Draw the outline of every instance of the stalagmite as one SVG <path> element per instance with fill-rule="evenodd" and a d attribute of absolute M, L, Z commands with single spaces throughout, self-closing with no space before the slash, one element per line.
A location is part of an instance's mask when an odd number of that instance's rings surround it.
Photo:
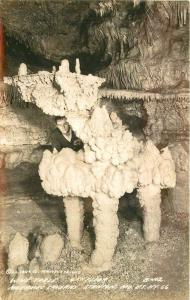
<path fill-rule="evenodd" d="M 144 237 L 147 242 L 159 241 L 160 231 L 161 215 L 161 211 L 160 207 L 161 199 L 160 186 L 158 185 L 151 184 L 144 187 L 140 187 L 138 190 L 138 195 L 140 202 L 141 206 L 143 207 L 144 217 L 144 222 L 143 227 Z"/>
<path fill-rule="evenodd" d="M 75 70 L 76 74 L 81 74 L 80 66 L 80 62 L 78 58 L 76 59 L 76 63 Z"/>
<path fill-rule="evenodd" d="M 22 63 L 21 63 L 19 67 L 18 74 L 18 76 L 23 76 L 27 75 L 27 68 L 26 64 Z"/>
<path fill-rule="evenodd" d="M 28 258 L 29 244 L 28 240 L 24 237 L 18 232 L 17 232 L 13 240 L 10 242 L 8 256 L 8 265 L 9 269 L 13 270 L 17 270 L 17 267 L 21 265 L 24 265 L 28 263 Z"/>
<path fill-rule="evenodd" d="M 118 199 L 113 198 L 109 198 L 106 194 L 100 193 L 95 196 L 93 203 L 93 223 L 95 230 L 96 237 L 95 248 L 91 258 L 91 264 L 93 265 L 94 269 L 100 272 L 110 269 L 111 265 L 112 258 L 114 253 L 117 242 L 118 234 L 119 236 L 119 231 L 118 227 L 119 223 L 117 215 L 118 205 Z"/>
<path fill-rule="evenodd" d="M 95 249 L 92 254 L 88 271 L 94 271 L 99 272 L 107 270 L 111 267 L 111 263 L 117 242 L 118 233 L 118 222 L 117 213 L 119 198 L 126 192 L 130 193 L 137 187 L 140 203 L 144 210 L 144 232 L 145 240 L 150 241 L 158 240 L 161 220 L 160 204 L 161 200 L 160 189 L 175 186 L 175 168 L 169 149 L 165 148 L 160 152 L 150 139 L 143 143 L 137 140 L 127 128 L 123 126 L 116 114 L 109 115 L 105 106 L 100 107 L 98 99 L 98 88 L 105 80 L 91 75 L 86 76 L 79 73 L 78 64 L 76 68 L 77 74 L 69 72 L 69 61 L 63 60 L 59 69 L 54 75 L 41 73 L 35 79 L 28 76 L 27 81 L 15 79 L 14 84 L 19 87 L 24 100 L 28 102 L 35 102 L 46 114 L 65 116 L 75 133 L 84 142 L 84 150 L 77 153 L 67 147 L 59 152 L 45 150 L 39 168 L 39 174 L 42 181 L 42 186 L 47 193 L 63 197 L 66 215 L 69 239 L 72 247 L 80 248 L 83 219 L 83 207 L 80 198 L 92 197 L 94 219 L 93 223 L 96 235 Z M 113 95 L 133 98 L 137 96 L 142 98 L 143 94 L 138 92 L 120 91 L 118 95 L 115 91 Z M 104 94 L 109 96 L 113 92 L 108 91 Z M 160 93 L 153 97 L 160 97 Z M 32 83 L 28 85 L 30 79 Z"/>
<path fill-rule="evenodd" d="M 57 261 L 61 254 L 64 244 L 64 242 L 62 238 L 59 234 L 54 234 L 46 237 L 45 237 L 40 246 L 41 258 L 42 262 L 45 263 L 49 263 L 47 262 L 53 263 Z"/>
<path fill-rule="evenodd" d="M 59 71 L 61 71 L 63 73 L 69 73 L 70 72 L 69 68 L 69 64 L 68 60 L 65 59 L 61 61 L 61 66 L 60 64 Z"/>
<path fill-rule="evenodd" d="M 63 200 L 65 208 L 67 223 L 67 232 L 71 247 L 79 249 L 81 249 L 81 240 L 83 228 L 83 221 L 84 213 L 82 200 L 81 200 L 77 197 L 65 197 Z"/>

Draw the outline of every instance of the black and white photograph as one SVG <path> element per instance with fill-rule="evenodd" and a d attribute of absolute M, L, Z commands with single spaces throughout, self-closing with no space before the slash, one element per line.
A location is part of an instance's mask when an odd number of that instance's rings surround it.
<path fill-rule="evenodd" d="M 189 300 L 189 101 L 189 1 L 147 0 L 0 0 L 0 300 Z"/>

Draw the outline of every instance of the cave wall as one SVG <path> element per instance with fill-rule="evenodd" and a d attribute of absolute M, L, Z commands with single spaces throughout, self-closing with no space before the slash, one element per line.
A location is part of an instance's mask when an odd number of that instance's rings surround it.
<path fill-rule="evenodd" d="M 100 76 L 106 77 L 108 86 L 113 88 L 120 89 L 152 90 L 157 91 L 178 88 L 188 88 L 188 37 L 189 19 L 188 2 L 182 1 L 142 1 L 135 7 L 131 1 L 121 1 L 115 3 L 115 9 L 106 17 L 107 12 L 106 5 L 102 13 L 97 10 L 95 21 L 91 21 L 88 31 L 88 41 L 87 45 L 92 53 L 100 53 L 100 47 L 102 47 L 102 53 L 101 57 L 102 65 L 97 71 Z"/>
<path fill-rule="evenodd" d="M 188 97 L 178 95 L 174 98 L 166 98 L 163 102 L 163 99 L 159 100 L 151 101 L 144 101 L 144 106 L 147 112 L 148 116 L 148 121 L 144 130 L 146 136 L 150 137 L 160 148 L 168 146 L 171 151 L 173 158 L 175 162 L 176 172 L 176 187 L 172 190 L 169 191 L 169 196 L 172 200 L 172 210 L 180 212 L 188 212 L 189 207 L 188 203 L 189 199 L 189 124 L 188 101 Z"/>
<path fill-rule="evenodd" d="M 61 59 L 66 58 L 70 60 L 71 69 L 73 70 L 75 57 L 80 57 L 82 73 L 92 73 L 107 78 L 106 85 L 115 89 L 163 90 L 188 87 L 188 52 L 189 8 L 188 1 L 150 1 L 108 0 L 100 1 L 96 0 L 50 1 L 35 1 L 24 0 L 18 1 L 12 0 L 8 1 L 2 0 L 0 5 L 1 11 L 1 16 L 5 28 L 7 49 L 7 74 L 15 75 L 15 68 L 10 66 L 13 61 L 18 69 L 19 63 L 25 62 L 30 66 L 31 72 L 41 69 L 51 69 L 53 64 L 58 65 Z M 17 61 L 13 60 L 16 56 Z"/>
<path fill-rule="evenodd" d="M 133 99 L 122 99 L 119 96 L 111 99 L 104 97 L 101 104 L 105 104 L 109 112 L 115 111 L 122 120 L 123 124 L 127 126 L 139 140 L 143 140 L 147 138 L 150 138 L 160 150 L 167 146 L 168 146 L 172 154 L 175 163 L 176 173 L 176 187 L 167 191 L 167 193 L 163 193 L 163 198 L 165 205 L 170 211 L 184 213 L 189 211 L 189 122 L 188 99 L 188 94 L 186 95 L 166 95 L 157 99 L 152 96 L 152 98 L 145 94 L 145 98 Z"/>
<path fill-rule="evenodd" d="M 36 1 L 24 0 L 18 1 L 12 0 L 8 1 L 2 0 L 0 4 L 0 17 L 4 25 L 6 45 L 6 75 L 16 75 L 21 61 L 27 64 L 29 73 L 35 73 L 40 70 L 51 70 L 53 65 L 57 67 L 63 58 L 69 58 L 71 71 L 74 71 L 74 64 L 76 57 L 80 57 L 81 69 L 83 74 L 93 73 L 106 78 L 106 83 L 102 88 L 112 88 L 116 90 L 131 90 L 169 94 L 166 98 L 159 100 L 155 98 L 135 98 L 125 101 L 103 97 L 102 101 L 107 107 L 109 111 L 116 111 L 120 116 L 122 120 L 139 139 L 143 139 L 148 136 L 160 147 L 169 146 L 175 159 L 177 174 L 177 185 L 172 194 L 174 210 L 179 211 L 188 211 L 188 140 L 189 132 L 188 109 L 188 97 L 177 96 L 183 93 L 188 93 L 189 41 L 189 1 L 123 1 L 108 0 L 100 1 L 96 0 Z M 7 157 L 7 166 L 15 166 L 16 161 L 29 160 L 36 155 L 36 162 L 40 159 L 39 145 L 47 144 L 47 137 L 53 125 L 49 119 L 44 118 L 31 107 L 17 108 L 10 105 L 0 109 L 2 115 L 1 134 L 8 137 L 9 144 L 1 146 L 1 157 L 5 157 L 6 150 L 10 153 Z M 15 154 L 11 157 L 13 149 L 22 154 Z M 175 93 L 176 97 L 171 97 L 170 93 Z"/>
<path fill-rule="evenodd" d="M 13 99 L 5 86 L 1 84 L 0 111 L 1 120 L 0 125 L 0 168 L 6 167 L 7 168 L 13 168 L 17 166 L 23 162 L 35 163 L 39 163 L 42 157 L 43 149 L 44 145 L 49 144 L 49 140 L 51 132 L 55 125 L 53 119 L 49 116 L 44 115 L 40 109 L 33 105 L 24 105 L 24 106 L 20 104 L 17 97 L 13 101 Z"/>

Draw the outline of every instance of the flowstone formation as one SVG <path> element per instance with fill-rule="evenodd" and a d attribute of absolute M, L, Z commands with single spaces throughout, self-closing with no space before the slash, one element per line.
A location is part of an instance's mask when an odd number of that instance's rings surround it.
<path fill-rule="evenodd" d="M 109 115 L 104 105 L 100 107 L 98 96 L 98 88 L 105 80 L 91 75 L 86 76 L 80 74 L 79 62 L 77 62 L 76 73 L 70 73 L 68 60 L 63 60 L 57 72 L 55 69 L 53 73 L 43 72 L 33 75 L 19 76 L 14 83 L 21 95 L 24 101 L 36 103 L 46 114 L 57 116 L 65 116 L 75 133 L 84 142 L 84 151 L 75 152 L 68 148 L 63 149 L 58 153 L 55 149 L 52 154 L 49 150 L 44 151 L 43 157 L 39 167 L 39 172 L 44 190 L 49 194 L 62 196 L 65 204 L 69 238 L 72 246 L 80 247 L 83 219 L 83 211 L 82 200 L 88 197 L 92 197 L 94 219 L 93 223 L 96 236 L 95 249 L 91 257 L 89 270 L 101 272 L 110 268 L 112 259 L 115 249 L 119 232 L 117 214 L 119 199 L 125 192 L 130 193 L 137 187 L 140 203 L 144 210 L 144 236 L 146 241 L 157 241 L 159 237 L 161 214 L 160 208 L 161 196 L 161 188 L 173 188 L 175 184 L 175 168 L 169 149 L 165 148 L 160 151 L 156 148 L 151 140 L 140 142 L 123 126 L 121 121 L 115 113 Z"/>

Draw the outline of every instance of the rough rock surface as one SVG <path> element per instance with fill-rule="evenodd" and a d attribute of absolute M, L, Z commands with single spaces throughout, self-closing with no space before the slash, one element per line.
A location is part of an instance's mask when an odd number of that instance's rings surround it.
<path fill-rule="evenodd" d="M 99 75 L 106 78 L 107 85 L 117 89 L 160 90 L 188 85 L 188 38 L 189 10 L 188 1 L 122 1 L 107 0 L 103 1 L 93 0 L 82 1 L 78 0 L 52 3 L 51 1 L 3 1 L 1 3 L 1 13 L 7 37 L 9 48 L 8 55 L 12 60 L 16 55 L 17 59 L 14 64 L 18 67 L 21 62 L 25 61 L 34 73 L 39 67 L 51 69 L 54 63 L 58 64 L 63 58 L 69 58 L 73 68 L 74 58 L 79 57 L 81 62 L 82 72 L 86 74 L 90 73 Z M 17 52 L 22 52 L 18 58 Z"/>
<path fill-rule="evenodd" d="M 18 145 L 6 146 L 7 145 L 0 146 L 0 168 L 5 168 L 12 169 L 16 167 L 22 163 L 32 162 L 37 164 L 41 161 L 43 153 L 43 148 L 39 144 L 35 145 L 36 144 L 32 145 L 31 144 L 27 145 L 24 145 L 20 144 L 22 145 Z"/>
<path fill-rule="evenodd" d="M 188 174 L 189 164 L 189 148 L 188 144 L 189 136 L 189 125 L 188 102 L 188 98 L 178 98 L 177 95 L 175 99 L 171 99 L 148 101 L 144 100 L 144 106 L 146 110 L 147 114 L 147 123 L 144 129 L 145 135 L 150 137 L 160 148 L 167 145 L 171 151 L 173 158 L 175 162 L 176 176 L 176 185 L 175 189 L 171 191 L 170 196 L 173 199 L 172 202 L 173 207 L 172 210 L 182 212 L 188 212 L 189 186 Z"/>
<path fill-rule="evenodd" d="M 175 213 L 168 213 L 162 209 L 162 222 L 161 233 L 159 243 L 152 243 L 148 246 L 142 236 L 142 224 L 139 218 L 130 207 L 120 208 L 118 213 L 119 221 L 119 234 L 116 252 L 113 259 L 114 266 L 111 270 L 98 275 L 96 274 L 87 274 L 81 269 L 84 260 L 88 260 L 94 247 L 94 240 L 92 222 L 92 207 L 85 211 L 85 229 L 81 243 L 83 251 L 78 251 L 71 248 L 69 243 L 66 244 L 58 261 L 54 264 L 49 264 L 42 269 L 53 272 L 50 274 L 45 274 L 45 277 L 59 285 L 77 285 L 76 290 L 58 291 L 53 291 L 51 294 L 48 288 L 50 283 L 46 282 L 43 290 L 37 296 L 37 293 L 22 290 L 23 299 L 42 300 L 47 299 L 47 293 L 51 300 L 55 299 L 55 292 L 58 299 L 67 300 L 69 298 L 74 300 L 85 299 L 105 299 L 122 300 L 126 298 L 132 300 L 146 299 L 155 300 L 171 300 L 188 299 L 188 268 L 189 253 L 188 248 L 188 219 L 183 214 Z M 64 208 L 61 199 L 55 198 L 52 203 L 52 197 L 45 193 L 40 186 L 39 178 L 36 171 L 31 179 L 31 170 L 27 169 L 23 175 L 23 170 L 15 172 L 15 170 L 9 170 L 7 176 L 7 180 L 11 182 L 11 186 L 0 203 L 0 211 L 4 213 L 3 222 L 0 235 L 1 235 L 2 247 L 6 249 L 17 231 L 19 231 L 23 236 L 27 236 L 32 232 L 36 226 L 40 227 L 43 234 L 53 234 L 60 231 L 61 236 L 66 235 L 66 229 L 63 225 L 65 220 L 64 213 Z M 148 277 L 151 278 L 163 277 L 163 282 L 159 283 L 161 285 L 169 285 L 168 290 L 149 290 L 135 289 L 136 286 L 143 285 L 143 280 Z M 8 300 L 18 300 L 18 292 L 10 291 L 8 296 L 1 294 L 3 288 L 0 291 L 1 296 Z M 44 281 L 44 274 L 40 273 L 33 276 L 34 279 L 39 278 Z M 148 287 L 154 283 L 147 281 L 146 286 Z M 30 285 L 36 286 L 37 282 L 35 281 Z M 112 289 L 111 286 L 118 285 L 116 289 Z M 133 289 L 128 291 L 128 287 L 132 285 Z M 27 179 L 25 182 L 20 179 L 23 177 Z M 88 289 L 84 289 L 88 284 Z"/>
<path fill-rule="evenodd" d="M 188 101 L 186 97 L 178 99 L 177 94 L 175 99 L 169 99 L 162 100 L 144 101 L 144 106 L 146 110 L 148 117 L 148 121 L 145 128 L 145 134 L 151 138 L 157 145 L 165 142 L 165 143 L 169 142 L 171 143 L 181 139 L 181 140 L 188 139 L 189 131 Z"/>
<path fill-rule="evenodd" d="M 63 57 L 69 57 L 71 70 L 74 70 L 74 57 L 80 57 L 82 73 L 99 74 L 107 79 L 107 85 L 117 89 L 153 90 L 157 92 L 168 92 L 168 101 L 150 99 L 154 101 L 149 101 L 148 95 L 140 100 L 141 104 L 135 99 L 127 103 L 117 105 L 117 111 L 119 110 L 123 117 L 122 119 L 137 136 L 143 136 L 141 128 L 147 123 L 145 130 L 146 134 L 158 144 L 174 148 L 181 141 L 182 147 L 184 143 L 188 143 L 188 114 L 187 110 L 188 104 L 187 97 L 183 99 L 177 95 L 171 98 L 170 92 L 175 93 L 182 91 L 188 87 L 188 42 L 189 14 L 188 1 L 112 1 L 108 0 L 102 1 L 70 1 L 51 3 L 51 1 L 40 2 L 30 1 L 1 1 L 1 16 L 5 29 L 7 45 L 7 74 L 16 74 L 20 63 L 27 62 L 29 73 L 45 69 L 51 70 L 53 64 L 57 65 Z M 174 206 L 176 210 L 187 212 L 188 200 L 188 178 L 187 173 L 182 172 L 177 174 L 177 183 Z M 25 149 L 20 156 L 16 149 L 14 154 L 7 155 L 8 167 L 14 167 L 15 163 L 8 163 L 14 160 L 30 160 L 30 154 L 24 158 Z M 33 138 L 29 139 L 19 124 L 14 128 L 25 143 L 26 138 L 33 143 Z M 4 151 L 1 156 L 0 166 L 6 165 L 4 161 Z M 11 140 L 13 130 L 10 123 Z M 31 123 L 31 137 L 34 136 Z M 142 99 L 146 100 L 143 108 Z M 183 187 L 185 179 L 185 193 Z M 5 134 L 4 127 L 2 133 Z M 180 193 L 184 194 L 180 198 Z"/>
<path fill-rule="evenodd" d="M 115 90 L 113 94 L 115 96 L 108 98 L 104 97 L 102 102 L 103 102 L 110 113 L 116 111 L 118 115 L 122 120 L 125 125 L 129 128 L 138 139 L 143 140 L 147 137 L 151 138 L 160 150 L 163 147 L 168 146 L 172 154 L 175 164 L 177 180 L 175 189 L 169 192 L 168 200 L 170 203 L 170 207 L 172 211 L 184 212 L 188 212 L 189 195 L 188 168 L 189 164 L 188 160 L 189 152 L 189 127 L 188 104 L 188 94 L 181 91 L 181 94 L 175 93 L 175 89 L 172 94 L 160 94 L 158 98 L 158 94 L 139 93 L 138 99 L 132 98 L 123 98 L 124 91 Z M 140 95 L 140 94 L 142 94 L 142 99 Z"/>
<path fill-rule="evenodd" d="M 170 151 L 166 148 L 160 152 L 149 139 L 144 143 L 138 141 L 122 124 L 120 119 L 113 112 L 110 117 L 105 107 L 100 107 L 98 101 L 98 88 L 104 80 L 91 75 L 85 76 L 78 73 L 70 73 L 68 61 L 64 60 L 53 78 L 49 72 L 44 73 L 46 80 L 41 81 L 41 72 L 33 83 L 33 77 L 29 76 L 13 79 L 20 92 L 23 96 L 23 100 L 27 102 L 34 102 L 47 113 L 55 115 L 60 114 L 65 116 L 78 137 L 85 143 L 84 150 L 77 153 L 70 149 L 62 149 L 59 153 L 55 150 L 52 154 L 48 149 L 44 153 L 39 169 L 39 173 L 42 180 L 42 185 L 47 193 L 59 196 L 70 197 L 89 197 L 93 198 L 94 216 L 94 224 L 96 236 L 96 246 L 91 258 L 92 270 L 103 271 L 109 269 L 111 260 L 117 243 L 118 231 L 118 222 L 117 215 L 118 199 L 126 192 L 131 193 L 135 188 L 139 187 L 140 202 L 145 212 L 144 230 L 147 241 L 157 240 L 159 236 L 160 220 L 160 188 L 175 187 L 175 170 Z M 66 199 L 66 212 L 68 220 L 68 231 L 71 244 L 77 243 L 73 236 L 73 222 L 69 221 L 77 213 L 79 221 L 75 226 L 78 237 L 77 242 L 80 242 L 81 213 L 77 206 L 69 205 L 69 200 Z M 32 81 L 33 89 L 26 85 L 26 81 Z M 158 221 L 156 226 L 152 226 L 158 213 Z M 150 190 L 150 194 L 145 202 L 147 190 Z M 58 93 L 56 97 L 46 96 Z M 45 99 L 50 99 L 47 107 Z M 60 89 L 55 88 L 54 80 Z M 104 245 L 106 236 L 108 244 Z M 49 91 L 45 95 L 43 91 Z"/>
<path fill-rule="evenodd" d="M 170 197 L 172 197 L 173 201 L 172 200 L 173 206 L 173 210 L 176 211 L 183 213 L 184 212 L 189 212 L 189 144 L 188 140 L 184 138 L 184 140 L 171 143 L 169 147 L 175 162 L 176 174 L 176 184 L 175 188 L 171 191 L 171 193 Z"/>
<path fill-rule="evenodd" d="M 41 159 L 43 150 L 41 149 L 41 145 L 48 144 L 50 132 L 53 127 L 52 121 L 50 117 L 43 115 L 40 110 L 33 106 L 28 107 L 19 105 L 19 98 L 17 97 L 14 99 L 6 93 L 2 99 L 0 106 L 1 123 L 0 126 L 0 168 L 4 167 L 9 168 L 14 168 L 22 162 L 32 162 L 39 163 Z"/>
<path fill-rule="evenodd" d="M 0 132 L 1 136 L 0 145 L 9 145 L 36 144 L 40 143 L 42 144 L 47 142 L 48 134 L 48 121 L 46 117 L 42 115 L 39 111 L 34 108 L 29 108 L 31 109 L 25 108 L 16 108 L 9 106 L 7 106 L 0 109 L 1 115 L 1 123 Z"/>

